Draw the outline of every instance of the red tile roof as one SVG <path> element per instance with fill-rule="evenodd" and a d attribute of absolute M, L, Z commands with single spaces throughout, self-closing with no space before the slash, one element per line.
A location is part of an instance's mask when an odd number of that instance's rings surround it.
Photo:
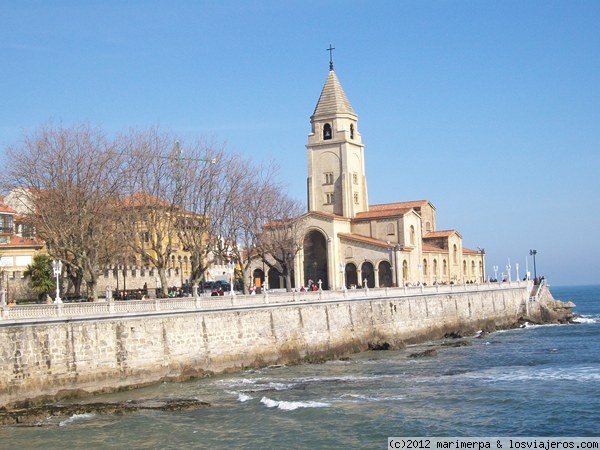
<path fill-rule="evenodd" d="M 417 200 L 415 201 L 410 201 L 381 204 L 369 205 L 369 211 L 389 210 L 396 209 L 414 208 L 418 208 L 430 203 L 428 200 Z"/>
<path fill-rule="evenodd" d="M 343 233 L 338 233 L 339 237 L 374 245 L 385 247 L 389 247 L 395 245 L 390 243 L 390 244 L 386 241 L 376 239 L 360 235 L 355 234 Z"/>
<path fill-rule="evenodd" d="M 455 230 L 441 230 L 439 231 L 431 232 L 427 232 L 423 237 L 423 239 L 446 237 L 456 234 L 461 235 Z"/>
<path fill-rule="evenodd" d="M 10 244 L 1 244 L 2 248 L 19 247 L 41 247 L 44 245 L 39 239 L 25 238 L 15 235 L 10 235 Z"/>
<path fill-rule="evenodd" d="M 17 212 L 1 200 L 0 201 L 0 213 L 11 214 L 16 214 Z"/>
<path fill-rule="evenodd" d="M 383 209 L 357 213 L 355 219 L 360 220 L 377 218 L 401 216 L 407 213 L 413 209 L 411 208 L 392 208 L 394 209 L 381 210 Z"/>

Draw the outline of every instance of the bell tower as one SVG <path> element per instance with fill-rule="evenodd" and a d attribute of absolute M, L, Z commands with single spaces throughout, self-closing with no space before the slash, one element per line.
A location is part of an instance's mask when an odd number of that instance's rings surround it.
<path fill-rule="evenodd" d="M 307 152 L 308 166 L 307 190 L 308 196 L 308 210 L 325 212 L 349 218 L 354 217 L 358 212 L 368 211 L 367 184 L 365 174 L 364 148 L 357 124 L 358 118 L 344 92 L 334 70 L 330 55 L 330 69 L 319 99 L 311 119 L 311 131 L 308 136 Z"/>

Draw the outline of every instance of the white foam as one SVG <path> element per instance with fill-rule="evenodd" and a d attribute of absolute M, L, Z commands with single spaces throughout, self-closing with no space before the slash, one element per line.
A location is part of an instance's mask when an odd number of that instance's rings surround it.
<path fill-rule="evenodd" d="M 573 319 L 573 322 L 580 323 L 590 324 L 591 323 L 600 323 L 600 317 L 596 316 L 578 316 Z"/>
<path fill-rule="evenodd" d="M 241 393 L 238 393 L 238 400 L 243 403 L 244 402 L 254 399 L 253 398 L 252 396 L 239 392 Z"/>
<path fill-rule="evenodd" d="M 63 421 L 59 422 L 59 426 L 65 426 L 69 424 L 74 422 L 91 418 L 95 416 L 94 414 L 89 413 L 86 413 L 82 414 L 76 414 Z"/>
<path fill-rule="evenodd" d="M 261 403 L 262 403 L 269 408 L 275 408 L 283 410 L 290 411 L 295 410 L 299 408 L 316 408 L 327 407 L 332 406 L 328 403 L 312 401 L 299 402 L 301 401 L 279 401 L 270 399 L 266 397 L 261 398 Z"/>
<path fill-rule="evenodd" d="M 507 367 L 497 368 L 480 371 L 472 371 L 458 376 L 474 379 L 480 379 L 491 382 L 535 381 L 549 381 L 592 382 L 600 382 L 600 368 L 596 366 L 578 366 L 566 368 L 542 368 L 534 366 L 526 367 Z"/>
<path fill-rule="evenodd" d="M 406 398 L 403 396 L 388 396 L 382 397 L 370 396 L 358 394 L 343 394 L 340 398 L 345 400 L 349 398 L 353 400 L 360 401 L 370 401 L 374 402 L 387 401 L 393 401 L 402 400 Z"/>

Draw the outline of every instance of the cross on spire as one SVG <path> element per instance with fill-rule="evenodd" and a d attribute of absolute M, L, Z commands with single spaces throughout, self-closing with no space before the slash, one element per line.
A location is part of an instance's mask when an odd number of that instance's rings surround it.
<path fill-rule="evenodd" d="M 330 71 L 332 71 L 334 70 L 332 54 L 333 54 L 333 50 L 335 50 L 336 49 L 332 47 L 330 43 L 330 45 L 328 49 L 325 50 L 328 51 L 329 51 L 330 55 L 330 64 L 329 62 Z"/>

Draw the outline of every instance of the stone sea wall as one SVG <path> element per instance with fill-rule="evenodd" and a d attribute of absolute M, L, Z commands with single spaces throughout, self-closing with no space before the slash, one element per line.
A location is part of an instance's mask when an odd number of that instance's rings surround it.
<path fill-rule="evenodd" d="M 529 298 L 531 284 L 490 290 L 441 293 L 432 292 L 396 297 L 372 295 L 359 298 L 346 298 L 225 308 L 221 310 L 167 311 L 122 314 L 117 317 L 62 317 L 47 322 L 0 324 L 0 406 L 9 406 L 31 400 L 42 401 L 64 396 L 124 389 L 169 380 L 176 380 L 251 367 L 337 357 L 379 346 L 399 347 L 405 344 L 440 338 L 450 334 L 466 335 L 481 329 L 511 328 L 522 316 L 540 317 L 540 301 Z"/>

